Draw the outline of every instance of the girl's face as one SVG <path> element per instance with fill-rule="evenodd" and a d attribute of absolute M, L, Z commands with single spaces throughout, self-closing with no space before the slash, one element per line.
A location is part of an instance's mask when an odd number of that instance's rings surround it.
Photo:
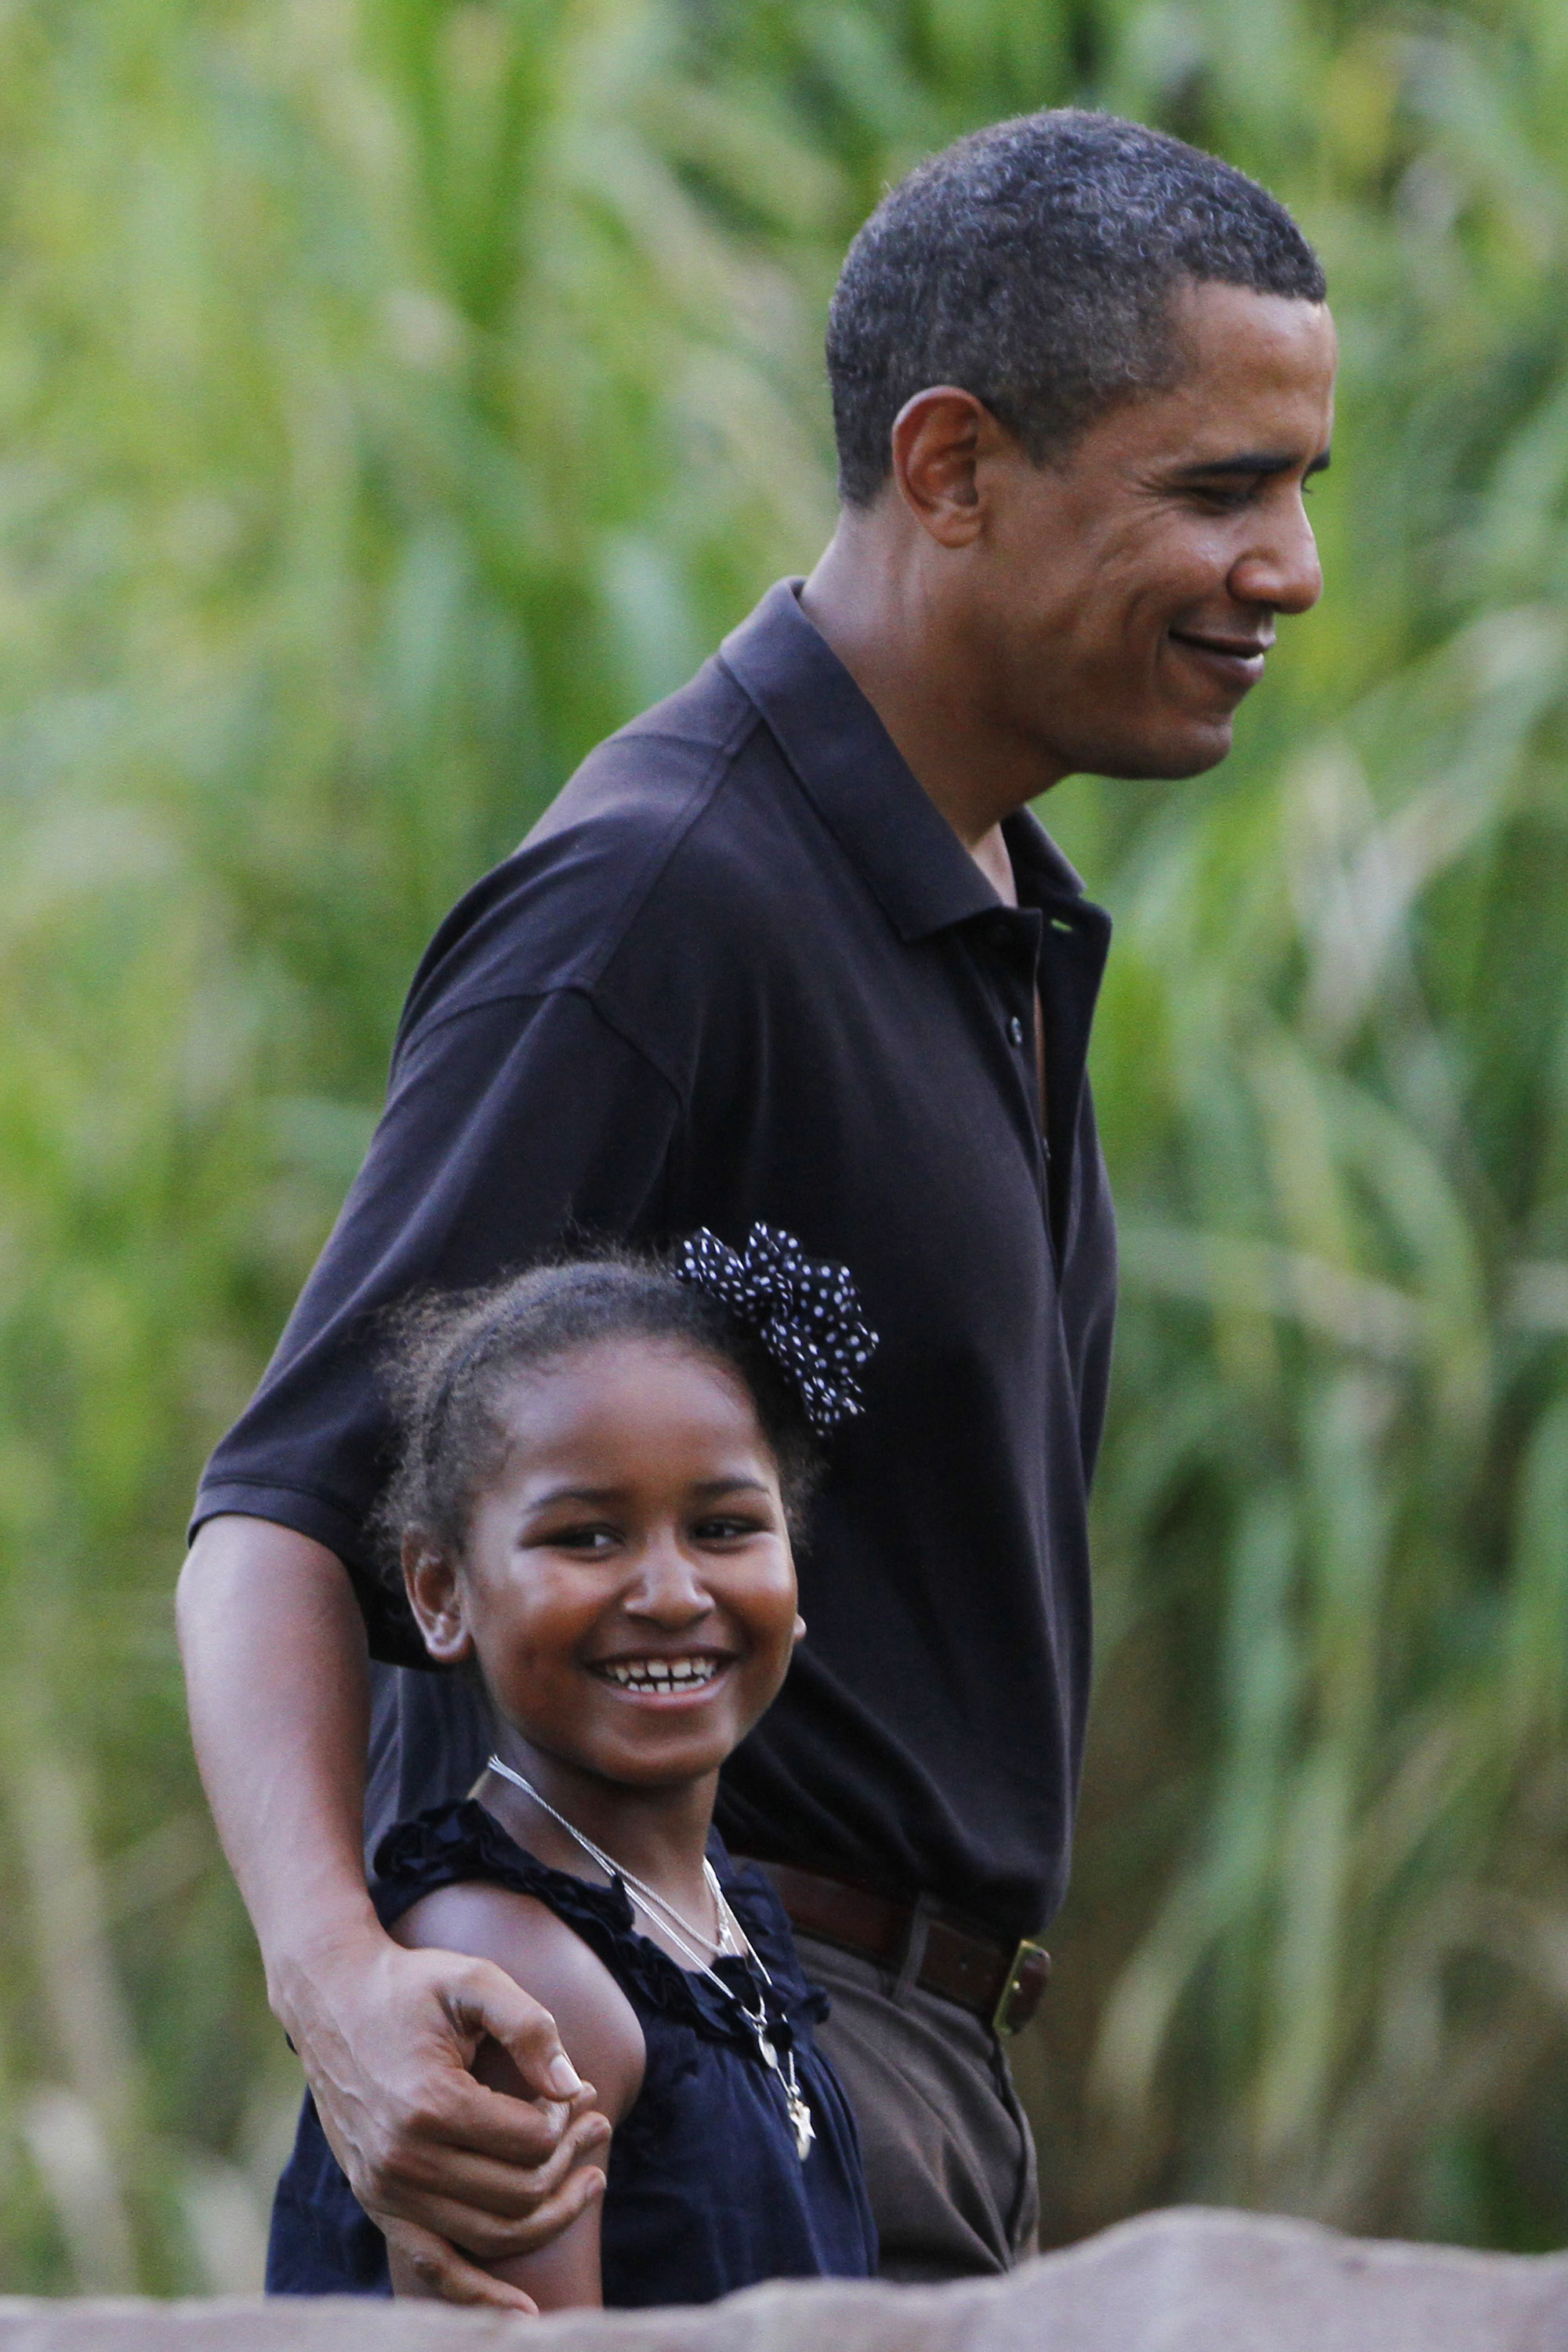
<path fill-rule="evenodd" d="M 794 1567 L 775 1465 L 743 1384 L 723 1366 L 679 1344 L 627 1339 L 596 1342 L 515 1381 L 501 1407 L 513 1439 L 505 1470 L 476 1503 L 466 1558 L 457 1570 L 426 1554 L 405 1559 L 406 1586 L 431 1654 L 444 1664 L 476 1654 L 495 1706 L 535 1747 L 602 1779 L 653 1786 L 714 1772 L 776 1696 L 800 1632 Z"/>

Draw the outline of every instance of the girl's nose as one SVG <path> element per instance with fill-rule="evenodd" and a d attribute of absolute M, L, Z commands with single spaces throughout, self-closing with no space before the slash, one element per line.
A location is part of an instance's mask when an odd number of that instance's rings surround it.
<path fill-rule="evenodd" d="M 627 1613 L 671 1626 L 685 1627 L 710 1612 L 714 1603 L 698 1567 L 677 1539 L 667 1538 L 651 1540 L 642 1554 L 637 1573 L 622 1599 Z"/>

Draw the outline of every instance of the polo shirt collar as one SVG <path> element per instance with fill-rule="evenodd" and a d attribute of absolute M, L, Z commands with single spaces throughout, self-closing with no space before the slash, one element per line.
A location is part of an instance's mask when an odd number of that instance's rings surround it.
<path fill-rule="evenodd" d="M 911 941 L 999 907 L 997 895 L 908 766 L 871 704 L 797 602 L 800 580 L 784 580 L 772 587 L 751 615 L 723 641 L 721 658 L 768 724 L 807 795 L 864 877 L 901 938 Z M 1005 832 L 1026 903 L 1083 895 L 1079 877 L 1032 815 L 1026 810 L 1006 820 Z"/>

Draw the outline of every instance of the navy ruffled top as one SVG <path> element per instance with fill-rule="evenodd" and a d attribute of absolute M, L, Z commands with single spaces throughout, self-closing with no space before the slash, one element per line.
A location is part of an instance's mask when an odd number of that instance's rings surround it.
<path fill-rule="evenodd" d="M 878 2254 L 853 2119 L 835 2074 L 812 2042 L 811 2023 L 826 2012 L 825 1996 L 805 1983 L 783 1907 L 761 1872 L 733 1867 L 716 1835 L 709 1851 L 726 1898 L 773 1980 L 764 1994 L 777 2044 L 793 2048 L 799 2086 L 810 2107 L 816 2136 L 803 2164 L 786 2113 L 783 2087 L 732 2002 L 638 1932 L 625 1886 L 595 1885 L 539 1863 L 475 1800 L 435 1808 L 391 1831 L 375 1855 L 377 1908 L 387 1925 L 437 1887 L 480 1878 L 541 1899 L 590 1946 L 625 1992 L 641 2023 L 647 2052 L 642 2088 L 613 2136 L 601 2225 L 604 2302 L 612 2308 L 706 2302 L 770 2277 L 872 2275 Z M 309 2113 L 279 2190 L 268 2275 L 270 2291 L 386 2293 L 384 2251 L 377 2269 L 365 2231 L 380 2244 Z M 286 2249 L 308 2235 L 328 2254 L 329 2284 L 317 2261 L 296 2285 Z M 755 2008 L 757 1986 L 743 1960 L 726 1957 L 716 1967 Z M 331 2260 L 333 2236 L 342 2238 L 341 2260 Z"/>

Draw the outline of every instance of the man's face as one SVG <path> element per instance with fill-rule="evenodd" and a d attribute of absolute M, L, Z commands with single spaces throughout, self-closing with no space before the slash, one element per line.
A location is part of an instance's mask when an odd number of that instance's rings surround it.
<path fill-rule="evenodd" d="M 1210 769 L 1230 750 L 1234 710 L 1263 672 L 1277 614 L 1306 612 L 1318 599 L 1323 581 L 1302 498 L 1310 476 L 1327 464 L 1338 344 L 1326 307 L 1217 284 L 1189 284 L 1176 298 L 1185 370 L 1174 389 L 1128 402 L 1089 426 L 1060 464 L 1033 467 L 1013 445 L 988 458 L 988 525 L 966 584 L 966 629 L 993 718 L 1068 772 L 1174 778 Z"/>

